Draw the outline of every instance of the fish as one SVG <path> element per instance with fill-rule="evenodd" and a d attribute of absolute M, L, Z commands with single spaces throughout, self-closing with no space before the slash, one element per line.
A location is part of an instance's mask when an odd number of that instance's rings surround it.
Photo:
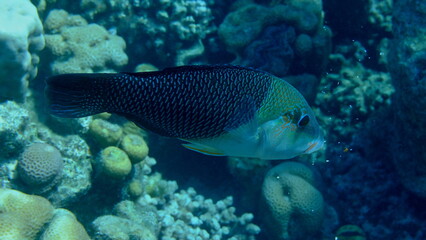
<path fill-rule="evenodd" d="M 163 136 L 181 139 L 186 142 L 183 146 L 191 150 L 208 155 L 217 156 L 248 157 L 270 160 L 277 159 L 287 159 L 319 150 L 324 145 L 324 137 L 312 110 L 300 92 L 283 79 L 263 71 L 240 66 L 228 65 L 191 65 L 167 68 L 163 70 L 150 72 L 92 73 L 79 73 L 55 75 L 47 78 L 45 92 L 48 104 L 48 111 L 56 117 L 71 118 L 78 118 L 107 112 L 123 116 L 140 127 Z"/>

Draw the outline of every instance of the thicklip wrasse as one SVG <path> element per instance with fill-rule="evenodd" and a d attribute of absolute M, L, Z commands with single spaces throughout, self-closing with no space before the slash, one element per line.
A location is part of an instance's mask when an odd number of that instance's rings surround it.
<path fill-rule="evenodd" d="M 188 66 L 169 68 L 155 72 L 103 74 L 66 74 L 53 76 L 47 80 L 46 95 L 48 99 L 50 112 L 55 116 L 69 118 L 78 118 L 105 112 L 114 113 L 125 117 L 143 128 L 164 136 L 178 138 L 187 142 L 184 147 L 205 154 L 221 156 L 252 157 L 267 159 L 288 159 L 304 153 L 310 153 L 321 148 L 323 144 L 323 137 L 313 112 L 301 94 L 284 80 L 262 71 L 236 66 L 225 65 L 223 66 Z"/>

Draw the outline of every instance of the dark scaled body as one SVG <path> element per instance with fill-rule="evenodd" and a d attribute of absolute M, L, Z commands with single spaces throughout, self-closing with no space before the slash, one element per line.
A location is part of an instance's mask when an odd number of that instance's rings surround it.
<path fill-rule="evenodd" d="M 82 117 L 104 112 L 115 113 L 126 117 L 140 126 L 164 136 L 188 139 L 213 138 L 238 127 L 250 121 L 261 106 L 270 89 L 273 76 L 263 72 L 236 66 L 187 66 L 171 68 L 156 72 L 104 74 L 69 74 L 54 76 L 48 79 L 47 83 L 46 94 L 50 102 L 50 109 L 52 114 L 62 117 Z"/>

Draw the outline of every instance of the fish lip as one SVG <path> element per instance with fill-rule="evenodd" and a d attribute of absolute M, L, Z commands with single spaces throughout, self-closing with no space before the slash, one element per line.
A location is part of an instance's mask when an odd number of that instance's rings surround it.
<path fill-rule="evenodd" d="M 322 148 L 324 142 L 321 138 L 319 139 L 318 139 L 310 143 L 309 144 L 308 148 L 302 153 L 304 153 L 308 154 L 316 151 Z"/>

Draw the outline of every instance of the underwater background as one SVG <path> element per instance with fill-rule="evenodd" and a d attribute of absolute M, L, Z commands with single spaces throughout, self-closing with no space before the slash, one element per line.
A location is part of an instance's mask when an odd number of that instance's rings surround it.
<path fill-rule="evenodd" d="M 421 0 L 241 0 L 237 1 L 209 0 L 0 0 L 0 216 L 0 240 L 82 240 L 86 239 L 113 240 L 180 240 L 327 239 L 353 240 L 372 239 L 426 239 L 426 2 Z M 326 140 L 324 148 L 312 154 L 281 161 L 206 156 L 183 148 L 179 140 L 162 137 L 145 131 L 123 118 L 106 113 L 78 119 L 63 119 L 48 115 L 44 90 L 46 77 L 66 73 L 130 72 L 152 71 L 168 67 L 200 64 L 229 64 L 246 66 L 262 70 L 284 78 L 301 92 L 314 110 Z"/>

